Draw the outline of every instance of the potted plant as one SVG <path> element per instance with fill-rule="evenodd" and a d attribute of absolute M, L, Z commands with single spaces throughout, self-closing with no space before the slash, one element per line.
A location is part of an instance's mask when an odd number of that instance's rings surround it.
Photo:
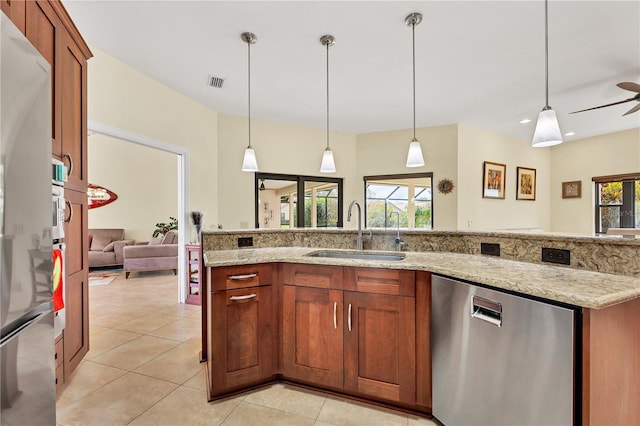
<path fill-rule="evenodd" d="M 177 230 L 178 228 L 178 220 L 173 217 L 169 217 L 170 221 L 167 223 L 156 223 L 156 228 L 153 232 L 153 236 L 154 238 L 165 234 L 169 231 L 172 230 Z"/>

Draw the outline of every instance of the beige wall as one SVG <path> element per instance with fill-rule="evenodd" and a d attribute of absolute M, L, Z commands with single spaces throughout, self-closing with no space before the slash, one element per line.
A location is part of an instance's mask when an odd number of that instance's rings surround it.
<path fill-rule="evenodd" d="M 371 175 L 433 172 L 435 186 L 440 179 L 449 178 L 457 185 L 456 178 L 458 168 L 457 161 L 457 125 L 434 127 L 416 129 L 416 138 L 420 140 L 425 160 L 425 166 L 416 168 L 409 168 L 405 166 L 409 144 L 413 136 L 413 129 L 361 134 L 357 136 L 357 170 L 356 199 L 363 201 L 363 176 Z M 456 198 L 457 188 L 452 193 L 445 195 L 434 190 L 434 229 L 443 230 L 455 229 L 457 221 L 457 205 Z"/>
<path fill-rule="evenodd" d="M 550 227 L 550 196 L 549 192 L 550 174 L 550 149 L 532 148 L 529 141 L 516 138 L 481 129 L 460 125 L 458 143 L 458 230 L 539 229 L 548 231 Z M 505 199 L 488 199 L 482 197 L 483 167 L 484 161 L 506 164 Z M 536 168 L 536 201 L 516 200 L 516 183 L 517 167 Z"/>
<path fill-rule="evenodd" d="M 244 150 L 248 143 L 246 117 L 239 117 L 220 114 L 218 118 L 218 171 L 220 179 L 218 184 L 219 222 L 225 229 L 254 228 L 254 174 L 240 171 Z M 252 145 L 255 150 L 260 171 L 268 173 L 296 174 L 314 176 L 323 176 L 319 171 L 321 159 L 326 143 L 326 130 L 304 127 L 253 119 L 252 124 Z M 356 185 L 356 139 L 355 135 L 331 131 L 330 142 L 336 163 L 337 173 L 324 175 L 324 176 L 344 178 L 344 194 L 345 206 L 362 192 L 361 186 Z M 345 227 L 351 225 L 345 220 Z"/>
<path fill-rule="evenodd" d="M 551 231 L 584 234 L 593 234 L 595 226 L 595 212 L 594 207 L 595 193 L 595 186 L 592 182 L 593 177 L 619 174 L 640 172 L 640 128 L 568 142 L 551 148 L 551 165 L 552 169 L 551 192 L 552 200 L 551 204 L 552 214 Z M 561 191 L 562 183 L 568 181 L 582 181 L 582 198 L 562 199 Z"/>
<path fill-rule="evenodd" d="M 177 217 L 177 156 L 172 154 L 101 135 L 95 134 L 89 137 L 89 182 L 103 186 L 118 194 L 117 200 L 105 206 L 89 210 L 89 228 L 125 228 L 125 238 L 148 242 L 157 222 L 168 222 L 170 216 Z"/>
<path fill-rule="evenodd" d="M 204 229 L 209 229 L 217 223 L 217 113 L 155 80 L 128 66 L 96 48 L 92 48 L 94 56 L 89 62 L 88 119 L 184 148 L 190 152 L 190 201 L 186 211 L 197 210 L 204 212 Z M 131 167 L 126 171 L 131 187 L 138 187 L 145 179 L 142 175 L 151 171 L 140 167 Z M 97 227 L 101 224 L 95 216 L 92 212 L 88 226 Z M 127 210 L 135 208 L 123 202 L 117 202 L 112 206 Z M 130 224 L 137 229 L 144 229 L 150 221 L 145 219 L 144 223 Z M 97 167 L 90 158 L 95 158 L 90 151 L 89 173 L 92 180 L 92 169 Z M 177 183 L 175 166 L 169 173 Z M 177 215 L 177 201 L 174 197 L 175 202 L 173 216 Z M 113 156 L 118 157 L 121 153 L 115 152 Z M 143 161 L 142 157 L 133 160 Z M 181 222 L 189 220 L 185 217 Z"/>

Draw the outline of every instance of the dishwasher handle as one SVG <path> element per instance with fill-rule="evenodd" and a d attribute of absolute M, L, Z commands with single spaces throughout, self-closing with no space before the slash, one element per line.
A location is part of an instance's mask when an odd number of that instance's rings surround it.
<path fill-rule="evenodd" d="M 487 299 L 482 298 L 477 296 L 473 296 L 473 301 L 471 313 L 471 317 L 477 319 L 485 321 L 500 328 L 502 324 L 502 306 L 500 303 Z"/>

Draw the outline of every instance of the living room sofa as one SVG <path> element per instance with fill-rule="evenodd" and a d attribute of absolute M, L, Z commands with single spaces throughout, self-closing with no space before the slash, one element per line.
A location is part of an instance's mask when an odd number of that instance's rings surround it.
<path fill-rule="evenodd" d="M 125 233 L 124 229 L 88 229 L 89 246 L 88 259 L 90 268 L 113 266 L 122 266 L 124 261 L 124 257 L 123 253 L 124 247 L 135 244 L 135 240 L 125 240 Z"/>
<path fill-rule="evenodd" d="M 173 270 L 177 276 L 178 262 L 178 236 L 177 231 L 173 230 L 168 232 L 161 238 L 152 239 L 149 243 L 144 244 L 132 245 L 125 247 L 123 252 L 124 258 L 123 268 L 126 273 L 126 279 L 128 279 L 131 272 L 144 271 Z"/>

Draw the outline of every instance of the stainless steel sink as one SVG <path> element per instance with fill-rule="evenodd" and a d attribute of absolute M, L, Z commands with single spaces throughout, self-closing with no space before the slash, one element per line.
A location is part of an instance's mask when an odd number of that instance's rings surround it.
<path fill-rule="evenodd" d="M 400 261 L 405 259 L 405 253 L 396 253 L 362 252 L 335 251 L 333 250 L 323 250 L 310 253 L 306 256 L 326 258 L 349 259 L 367 260 L 390 261 Z"/>

